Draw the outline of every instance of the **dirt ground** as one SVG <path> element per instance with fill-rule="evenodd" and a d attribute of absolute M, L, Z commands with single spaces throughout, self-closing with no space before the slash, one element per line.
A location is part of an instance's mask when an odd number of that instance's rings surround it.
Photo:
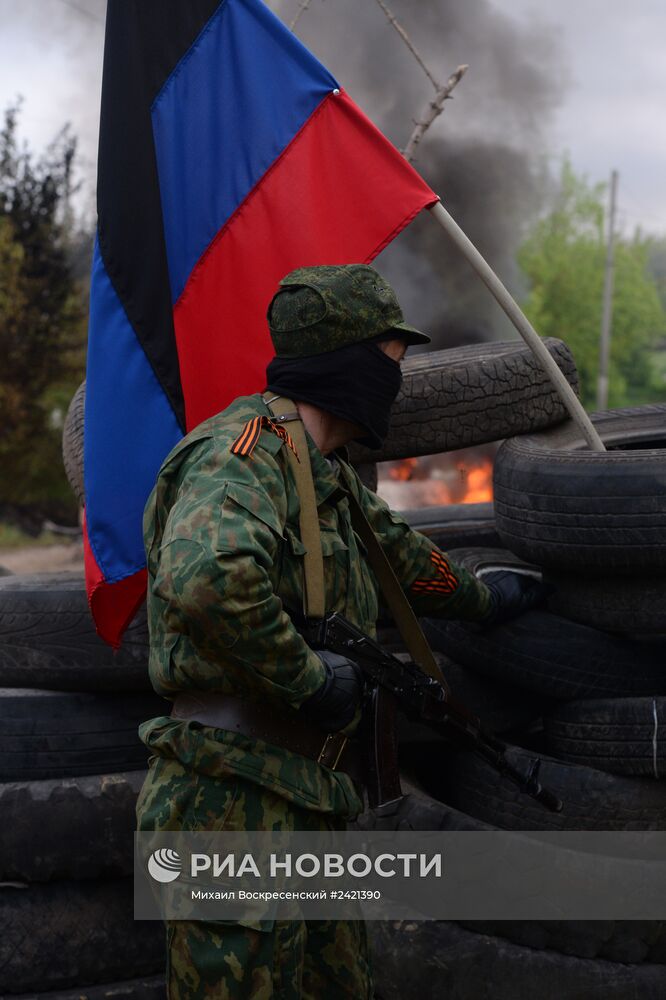
<path fill-rule="evenodd" d="M 46 573 L 64 571 L 83 573 L 84 568 L 82 543 L 77 541 L 51 545 L 26 547 L 22 548 L 0 548 L 0 565 L 11 572 L 19 574 L 36 573 Z"/>

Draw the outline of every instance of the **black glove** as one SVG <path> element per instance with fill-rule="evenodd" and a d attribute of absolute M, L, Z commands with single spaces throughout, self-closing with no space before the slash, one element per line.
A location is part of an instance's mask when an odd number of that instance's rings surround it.
<path fill-rule="evenodd" d="M 480 624 L 487 626 L 500 624 L 520 615 L 544 602 L 552 588 L 531 576 L 506 570 L 501 570 L 484 574 L 482 581 L 488 588 L 491 594 L 492 603 L 490 611 Z"/>
<path fill-rule="evenodd" d="M 353 718 L 362 693 L 363 679 L 360 667 L 353 661 L 339 654 L 325 650 L 315 650 L 325 669 L 325 680 L 321 687 L 300 706 L 300 710 L 306 718 L 328 732 L 336 732 L 348 725 Z"/>

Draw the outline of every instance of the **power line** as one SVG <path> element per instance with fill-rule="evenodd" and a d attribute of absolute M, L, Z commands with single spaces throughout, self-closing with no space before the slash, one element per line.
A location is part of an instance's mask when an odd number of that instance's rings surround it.
<path fill-rule="evenodd" d="M 72 0 L 60 0 L 61 3 L 71 9 L 79 13 L 100 24 L 104 23 L 103 19 L 84 7 L 81 6 Z"/>

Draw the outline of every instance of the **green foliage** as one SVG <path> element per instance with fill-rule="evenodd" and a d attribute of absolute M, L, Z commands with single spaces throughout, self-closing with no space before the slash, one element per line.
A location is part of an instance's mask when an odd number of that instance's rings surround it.
<path fill-rule="evenodd" d="M 7 524 L 0 521 L 0 550 L 48 547 L 57 544 L 62 545 L 67 543 L 62 536 L 49 531 L 43 531 L 36 537 L 25 532 L 13 524 Z"/>
<path fill-rule="evenodd" d="M 83 376 L 85 335 L 83 294 L 70 274 L 69 249 L 73 228 L 70 203 L 76 143 L 66 127 L 42 156 L 36 159 L 17 139 L 18 107 L 6 110 L 0 134 L 0 355 L 3 361 L 0 371 L 0 461 L 2 465 L 0 503 L 37 508 L 43 515 L 71 517 L 76 513 L 62 465 L 60 442 L 64 400 L 69 400 Z"/>
<path fill-rule="evenodd" d="M 526 313 L 540 334 L 563 338 L 572 349 L 581 378 L 581 394 L 584 404 L 591 409 L 595 407 L 606 249 L 603 185 L 592 186 L 574 174 L 569 164 L 565 161 L 554 205 L 548 214 L 538 222 L 519 251 L 519 262 L 530 283 L 530 291 L 525 306 Z M 666 400 L 666 385 L 655 361 L 655 351 L 666 335 L 666 314 L 654 276 L 647 267 L 651 242 L 638 234 L 632 239 L 620 237 L 616 240 L 612 335 L 609 380 L 609 407 L 614 408 Z"/>

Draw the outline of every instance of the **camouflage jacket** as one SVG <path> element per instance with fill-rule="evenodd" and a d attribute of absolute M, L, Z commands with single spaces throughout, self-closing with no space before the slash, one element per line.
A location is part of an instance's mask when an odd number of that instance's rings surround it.
<path fill-rule="evenodd" d="M 250 455 L 233 454 L 230 447 L 257 416 L 270 418 L 270 412 L 259 394 L 236 399 L 229 408 L 195 428 L 166 458 L 146 508 L 144 526 L 149 578 L 150 676 L 156 691 L 169 699 L 184 690 L 212 690 L 297 709 L 322 684 L 324 668 L 296 630 L 284 608 L 302 610 L 304 548 L 299 537 L 299 499 L 286 451 L 288 443 L 265 421 Z M 376 495 L 364 487 L 351 467 L 340 459 L 340 477 L 308 436 L 320 523 L 328 611 L 337 611 L 374 636 L 379 604 L 378 583 L 364 556 L 364 546 L 352 529 L 345 489 L 352 489 L 363 507 L 418 615 L 478 619 L 488 610 L 489 596 L 484 584 L 453 564 L 424 536 L 415 532 Z M 362 807 L 350 778 L 296 754 L 226 731 L 160 716 L 141 727 L 142 740 L 159 755 L 173 757 L 201 773 L 238 775 L 269 787 L 298 804 L 316 810 L 354 816 Z"/>

